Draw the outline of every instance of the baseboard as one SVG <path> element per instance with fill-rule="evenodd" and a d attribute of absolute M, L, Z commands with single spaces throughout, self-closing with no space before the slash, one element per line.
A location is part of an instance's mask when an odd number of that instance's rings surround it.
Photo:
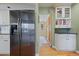
<path fill-rule="evenodd" d="M 57 47 L 53 45 L 52 48 L 56 48 Z"/>
<path fill-rule="evenodd" d="M 0 56 L 10 56 L 10 54 L 0 54 Z"/>
<path fill-rule="evenodd" d="M 37 54 L 36 52 L 35 56 L 39 56 L 38 52 Z"/>
<path fill-rule="evenodd" d="M 78 51 L 74 51 L 79 54 L 79 51 L 77 50 Z"/>

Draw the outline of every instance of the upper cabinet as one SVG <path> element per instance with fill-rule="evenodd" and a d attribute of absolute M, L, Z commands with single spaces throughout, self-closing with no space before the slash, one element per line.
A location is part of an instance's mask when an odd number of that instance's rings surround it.
<path fill-rule="evenodd" d="M 63 6 L 61 7 L 56 7 L 55 12 L 55 16 L 56 18 L 55 17 L 56 21 L 55 28 L 71 28 L 71 7 L 69 6 Z"/>
<path fill-rule="evenodd" d="M 63 7 L 56 7 L 56 19 L 71 19 L 71 7 L 61 6 Z"/>
<path fill-rule="evenodd" d="M 9 15 L 9 11 L 7 10 L 0 10 L 0 25 L 9 25 L 10 23 Z"/>

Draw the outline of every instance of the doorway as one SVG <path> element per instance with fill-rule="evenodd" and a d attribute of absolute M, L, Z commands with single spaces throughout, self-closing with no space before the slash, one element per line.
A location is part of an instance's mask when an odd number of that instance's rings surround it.
<path fill-rule="evenodd" d="M 51 38 L 52 40 L 52 30 L 51 32 L 52 24 L 52 19 L 50 14 L 40 14 L 39 17 L 39 31 L 40 41 L 40 45 L 39 43 L 40 47 L 46 45 L 46 44 L 50 46 L 52 45 L 51 42 L 52 44 L 51 40 L 52 42 Z"/>
<path fill-rule="evenodd" d="M 11 26 L 10 31 L 10 55 L 13 56 L 34 56 L 35 54 L 35 11 L 33 10 L 11 10 L 10 13 L 10 22 Z"/>

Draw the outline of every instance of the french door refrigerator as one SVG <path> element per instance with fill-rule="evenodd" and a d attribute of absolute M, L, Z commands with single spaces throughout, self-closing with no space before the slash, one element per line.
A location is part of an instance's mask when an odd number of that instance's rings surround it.
<path fill-rule="evenodd" d="M 10 55 L 13 56 L 34 56 L 35 54 L 35 15 L 34 10 L 14 10 L 10 11 L 10 14 L 13 14 L 15 16 L 10 15 L 15 18 L 11 18 L 12 20 L 16 18 L 18 20 L 14 23 L 17 23 L 17 26 L 16 24 L 12 24 L 11 26 L 11 30 L 10 43 L 10 53 L 11 51 Z"/>

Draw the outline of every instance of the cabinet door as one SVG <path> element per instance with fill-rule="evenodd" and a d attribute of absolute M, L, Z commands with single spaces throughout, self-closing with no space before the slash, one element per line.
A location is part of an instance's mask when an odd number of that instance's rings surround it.
<path fill-rule="evenodd" d="M 56 10 L 56 19 L 71 19 L 71 8 L 69 7 L 64 6 L 62 7 L 57 7 Z"/>
<path fill-rule="evenodd" d="M 68 36 L 65 34 L 55 34 L 55 37 L 56 49 L 59 50 L 63 51 L 66 50 L 67 46 L 66 37 Z"/>
<path fill-rule="evenodd" d="M 65 8 L 64 9 L 64 18 L 70 19 L 71 17 L 71 9 L 67 7 Z"/>
<path fill-rule="evenodd" d="M 7 10 L 0 10 L 0 25 L 9 25 L 10 21 L 9 23 L 9 11 Z"/>
<path fill-rule="evenodd" d="M 9 35 L 0 35 L 0 54 L 9 54 L 10 52 L 10 42 L 9 37 L 10 39 Z"/>
<path fill-rule="evenodd" d="M 55 38 L 56 40 L 56 46 L 57 50 L 66 51 L 75 51 L 76 49 L 76 35 L 70 34 L 56 34 Z"/>
<path fill-rule="evenodd" d="M 67 46 L 66 50 L 71 51 L 75 51 L 76 49 L 76 35 L 74 34 L 68 34 L 66 40 L 66 48 Z"/>
<path fill-rule="evenodd" d="M 60 19 L 63 18 L 63 8 L 56 8 L 56 19 Z"/>

